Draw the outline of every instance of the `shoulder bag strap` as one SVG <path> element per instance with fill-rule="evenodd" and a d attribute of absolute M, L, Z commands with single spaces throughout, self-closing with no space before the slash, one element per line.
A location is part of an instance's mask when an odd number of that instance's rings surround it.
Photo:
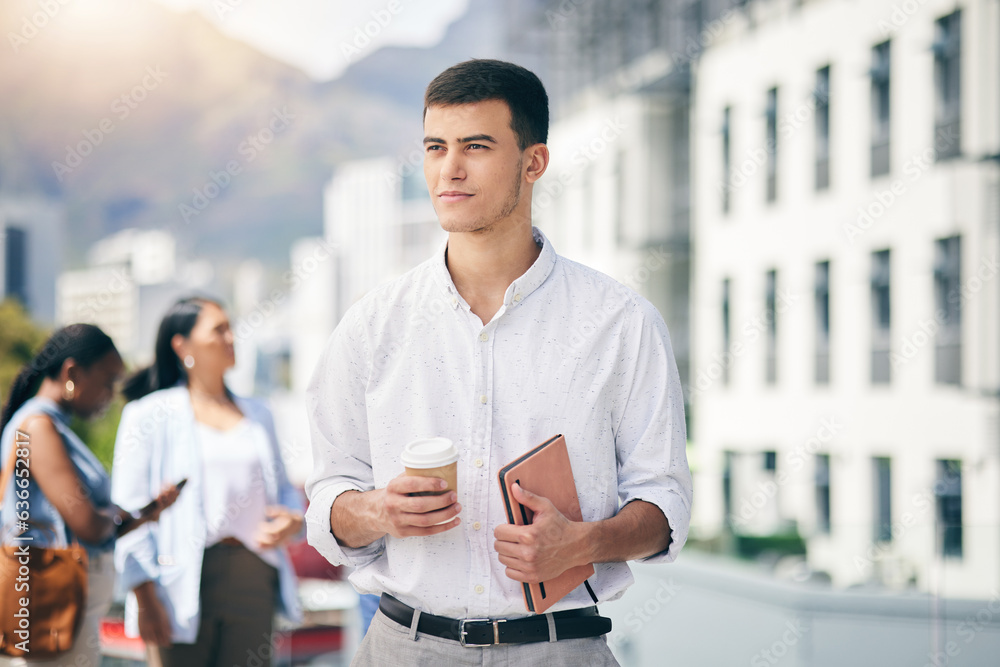
<path fill-rule="evenodd" d="M 13 474 L 16 461 L 16 454 L 18 446 L 17 439 L 17 432 L 15 429 L 15 435 L 7 462 L 3 469 L 0 479 L 0 507 L 2 507 L 4 500 L 7 487 Z"/>

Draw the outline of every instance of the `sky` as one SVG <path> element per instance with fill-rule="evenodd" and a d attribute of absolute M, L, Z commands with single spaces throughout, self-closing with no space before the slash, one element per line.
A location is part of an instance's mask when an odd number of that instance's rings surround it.
<path fill-rule="evenodd" d="M 350 65 L 384 46 L 432 46 L 440 41 L 449 25 L 465 12 L 469 0 L 154 0 L 174 10 L 196 9 L 218 26 L 225 34 L 248 43 L 264 53 L 301 69 L 314 79 L 322 81 L 336 78 Z"/>

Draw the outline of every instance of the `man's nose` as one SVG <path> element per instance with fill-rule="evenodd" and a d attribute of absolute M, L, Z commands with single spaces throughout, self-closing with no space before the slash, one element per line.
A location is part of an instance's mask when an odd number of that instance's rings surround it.
<path fill-rule="evenodd" d="M 466 175 L 464 165 L 464 161 L 460 151 L 450 151 L 444 158 L 441 171 L 441 179 L 451 181 L 464 179 Z"/>

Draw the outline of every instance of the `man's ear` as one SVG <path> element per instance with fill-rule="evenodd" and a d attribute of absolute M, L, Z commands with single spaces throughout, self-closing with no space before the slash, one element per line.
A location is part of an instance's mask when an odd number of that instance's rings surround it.
<path fill-rule="evenodd" d="M 523 162 L 524 166 L 524 178 L 530 184 L 538 180 L 545 172 L 548 166 L 550 157 L 547 145 L 543 143 L 539 143 L 528 147 L 525 151 Z"/>

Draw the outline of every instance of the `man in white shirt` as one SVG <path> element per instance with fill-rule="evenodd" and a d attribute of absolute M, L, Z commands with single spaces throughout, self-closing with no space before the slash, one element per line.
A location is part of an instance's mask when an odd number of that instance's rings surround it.
<path fill-rule="evenodd" d="M 333 563 L 354 566 L 351 581 L 360 592 L 382 594 L 380 607 L 354 664 L 616 664 L 604 638 L 611 625 L 592 605 L 619 597 L 633 580 L 625 560 L 673 561 L 687 537 L 692 490 L 686 455 L 682 392 L 666 326 L 652 304 L 609 277 L 558 256 L 547 239 L 531 224 L 531 189 L 547 168 L 548 100 L 541 82 L 527 69 L 497 60 L 472 60 L 449 68 L 428 85 L 424 112 L 425 176 L 439 221 L 450 237 L 439 253 L 400 278 L 371 292 L 348 311 L 327 344 L 308 392 L 315 469 L 305 488 L 311 502 L 306 517 L 309 542 Z M 515 488 L 515 499 L 536 512 L 531 526 L 508 526 L 497 478 L 498 469 L 557 433 L 565 434 L 584 521 L 569 521 L 546 499 Z M 411 496 L 445 487 L 439 479 L 405 476 L 399 455 L 407 442 L 430 435 L 451 438 L 460 449 L 457 495 Z M 595 562 L 596 574 L 541 616 L 527 615 L 521 583 L 547 581 L 573 566 Z"/>

